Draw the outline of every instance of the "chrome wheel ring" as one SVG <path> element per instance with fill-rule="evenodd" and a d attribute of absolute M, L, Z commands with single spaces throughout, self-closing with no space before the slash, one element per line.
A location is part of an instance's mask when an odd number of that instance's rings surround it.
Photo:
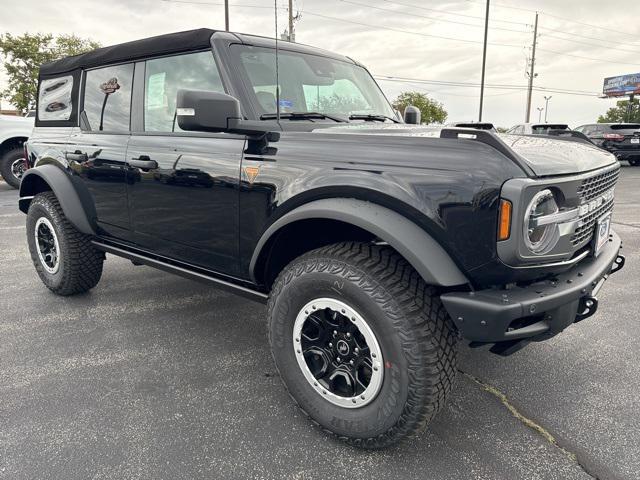
<path fill-rule="evenodd" d="M 59 270 L 60 260 L 60 249 L 59 244 L 55 230 L 48 218 L 44 217 L 40 217 L 36 222 L 34 230 L 35 244 L 41 264 L 46 271 L 51 274 L 55 274 Z"/>
<path fill-rule="evenodd" d="M 26 160 L 24 158 L 20 158 L 12 162 L 10 170 L 12 175 L 18 180 L 21 180 L 22 176 L 24 175 L 25 167 Z"/>
<path fill-rule="evenodd" d="M 373 401 L 381 389 L 384 375 L 382 351 L 372 330 L 362 316 L 354 309 L 342 301 L 329 298 L 318 298 L 306 304 L 297 315 L 294 325 L 292 342 L 297 362 L 305 378 L 318 394 L 333 404 L 347 408 L 359 408 Z"/>

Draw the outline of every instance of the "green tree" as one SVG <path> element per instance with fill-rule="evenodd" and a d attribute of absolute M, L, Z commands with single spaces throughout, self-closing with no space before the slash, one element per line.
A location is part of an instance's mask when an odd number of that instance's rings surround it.
<path fill-rule="evenodd" d="M 3 58 L 3 65 L 8 77 L 8 86 L 0 94 L 23 113 L 35 107 L 37 87 L 37 81 L 40 65 L 64 57 L 78 54 L 101 47 L 97 42 L 72 35 L 32 34 L 27 33 L 17 36 L 7 33 L 0 36 L 0 52 Z"/>
<path fill-rule="evenodd" d="M 421 113 L 421 123 L 444 123 L 448 115 L 442 104 L 436 101 L 431 99 L 425 94 L 419 92 L 411 91 L 411 92 L 402 92 L 392 103 L 393 107 L 401 112 L 409 105 L 413 105 L 419 109 Z"/>
<path fill-rule="evenodd" d="M 640 123 L 640 100 L 633 100 L 631 118 L 628 117 L 629 100 L 616 101 L 616 107 L 609 108 L 605 114 L 598 117 L 598 123 L 608 123 L 631 122 L 636 122 Z"/>

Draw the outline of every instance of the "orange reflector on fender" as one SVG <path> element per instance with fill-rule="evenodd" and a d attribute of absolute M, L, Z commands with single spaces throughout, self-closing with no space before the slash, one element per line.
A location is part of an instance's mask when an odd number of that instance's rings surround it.
<path fill-rule="evenodd" d="M 511 219 L 512 209 L 512 205 L 510 201 L 502 199 L 500 202 L 499 220 L 498 229 L 498 240 L 500 241 L 508 239 L 510 235 Z"/>

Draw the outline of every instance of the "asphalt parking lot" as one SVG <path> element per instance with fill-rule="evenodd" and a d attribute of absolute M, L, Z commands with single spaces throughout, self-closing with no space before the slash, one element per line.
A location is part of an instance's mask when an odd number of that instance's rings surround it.
<path fill-rule="evenodd" d="M 200 284 L 109 256 L 100 285 L 87 294 L 69 298 L 55 297 L 39 281 L 27 252 L 24 215 L 17 210 L 17 192 L 0 182 L 0 479 L 160 479 L 230 478 L 353 479 L 414 478 L 437 479 L 640 479 L 640 304 L 638 297 L 640 270 L 640 169 L 625 165 L 616 191 L 615 228 L 623 239 L 627 264 L 623 271 L 611 277 L 600 294 L 601 305 L 598 314 L 546 343 L 535 344 L 506 359 L 461 345 L 460 375 L 450 402 L 424 434 L 389 450 L 372 452 L 352 449 L 323 434 L 296 411 L 277 378 L 267 345 L 264 307 Z"/>

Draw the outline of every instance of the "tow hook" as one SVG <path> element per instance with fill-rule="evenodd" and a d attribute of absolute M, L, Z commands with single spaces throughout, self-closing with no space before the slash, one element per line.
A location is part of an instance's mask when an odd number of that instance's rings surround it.
<path fill-rule="evenodd" d="M 586 296 L 580 299 L 578 308 L 578 312 L 574 321 L 575 324 L 593 315 L 597 311 L 598 305 L 598 301 L 596 297 L 592 296 Z"/>
<path fill-rule="evenodd" d="M 625 263 L 625 259 L 624 255 L 619 254 L 612 265 L 611 269 L 609 273 L 610 274 L 616 273 L 618 271 L 623 268 L 623 267 Z"/>

